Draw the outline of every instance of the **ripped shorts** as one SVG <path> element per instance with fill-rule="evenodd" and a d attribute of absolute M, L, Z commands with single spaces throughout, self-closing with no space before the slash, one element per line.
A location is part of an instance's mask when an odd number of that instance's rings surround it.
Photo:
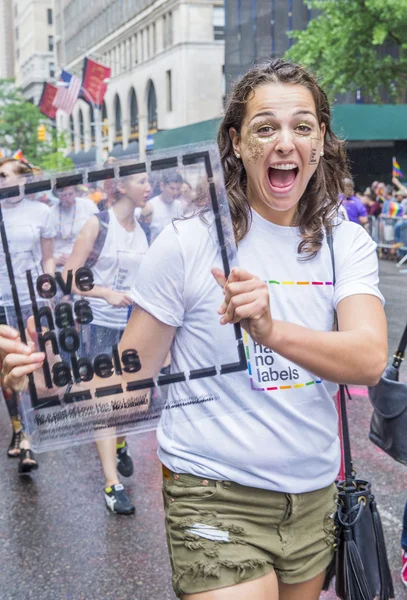
<path fill-rule="evenodd" d="M 320 490 L 299 494 L 287 494 L 243 486 L 231 482 L 202 479 L 192 475 L 173 473 L 163 466 L 163 493 L 166 517 L 166 532 L 173 577 L 173 587 L 177 596 L 214 590 L 259 578 L 274 570 L 281 581 L 288 584 L 304 582 L 325 571 L 333 556 L 336 538 L 334 518 L 336 510 L 337 494 L 335 484 Z"/>

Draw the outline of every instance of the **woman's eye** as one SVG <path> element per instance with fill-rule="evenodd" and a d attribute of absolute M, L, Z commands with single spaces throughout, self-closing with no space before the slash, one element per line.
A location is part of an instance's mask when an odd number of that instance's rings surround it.
<path fill-rule="evenodd" d="M 298 131 L 303 134 L 310 133 L 312 129 L 311 128 L 310 126 L 306 125 L 299 125 L 298 127 L 297 125 L 296 131 Z"/>
<path fill-rule="evenodd" d="M 270 126 L 264 126 L 258 129 L 258 134 L 263 135 L 269 136 L 275 133 L 275 130 Z"/>

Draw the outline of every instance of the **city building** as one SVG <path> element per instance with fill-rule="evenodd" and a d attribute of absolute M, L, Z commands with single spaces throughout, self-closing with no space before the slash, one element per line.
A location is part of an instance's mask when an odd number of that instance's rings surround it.
<path fill-rule="evenodd" d="M 223 0 L 102 0 L 91 2 L 84 0 L 56 0 L 57 56 L 58 66 L 81 77 L 84 58 L 89 57 L 111 68 L 111 75 L 102 109 L 103 135 L 105 154 L 110 153 L 117 156 L 145 151 L 146 140 L 159 131 L 188 125 L 219 116 L 222 111 L 225 91 L 224 76 L 224 15 Z M 58 110 L 57 125 L 68 132 L 74 152 L 73 159 L 92 160 L 92 148 L 95 142 L 94 107 L 80 99 L 70 117 Z"/>
<path fill-rule="evenodd" d="M 12 0 L 0 0 L 0 79 L 13 78 L 14 76 L 14 52 L 13 23 Z"/>
<path fill-rule="evenodd" d="M 21 88 L 24 96 L 29 100 L 37 104 L 41 96 L 44 81 L 52 81 L 55 77 L 54 20 L 54 0 L 13 0 L 15 64 L 15 73 L 16 85 Z"/>

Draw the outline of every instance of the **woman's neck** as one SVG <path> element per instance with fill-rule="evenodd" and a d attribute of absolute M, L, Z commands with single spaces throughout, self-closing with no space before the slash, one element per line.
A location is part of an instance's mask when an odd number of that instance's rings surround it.
<path fill-rule="evenodd" d="M 134 215 L 135 208 L 134 204 L 131 199 L 126 196 L 123 197 L 114 204 L 113 209 L 116 217 L 122 226 L 128 229 L 134 229 L 135 224 L 135 220 Z"/>

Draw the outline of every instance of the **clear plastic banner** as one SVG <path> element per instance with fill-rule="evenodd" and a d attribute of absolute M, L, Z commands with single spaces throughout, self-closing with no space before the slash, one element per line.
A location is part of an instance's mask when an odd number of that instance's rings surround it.
<path fill-rule="evenodd" d="M 178 403 L 206 404 L 207 398 L 189 398 L 189 381 L 224 375 L 246 369 L 246 359 L 240 325 L 228 326 L 230 341 L 218 356 L 192 355 L 188 371 L 173 362 L 170 351 L 161 361 L 161 370 L 156 373 L 156 360 L 142 362 L 137 346 L 120 351 L 120 340 L 133 308 L 132 291 L 139 283 L 140 268 L 150 247 L 166 227 L 193 227 L 197 218 L 208 228 L 218 262 L 227 276 L 233 263 L 236 251 L 218 151 L 214 144 L 200 144 L 149 155 L 143 163 L 134 158 L 123 161 L 109 160 L 105 165 L 52 176 L 6 181 L 0 189 L 1 256 L 0 261 L 0 301 L 9 324 L 17 328 L 23 341 L 31 339 L 46 356 L 43 367 L 29 378 L 28 391 L 21 394 L 20 407 L 27 431 L 36 452 L 50 450 L 114 435 L 147 431 L 155 428 L 163 410 L 175 409 Z M 204 277 L 211 278 L 213 263 L 202 265 Z M 178 392 L 168 394 L 171 387 Z"/>

